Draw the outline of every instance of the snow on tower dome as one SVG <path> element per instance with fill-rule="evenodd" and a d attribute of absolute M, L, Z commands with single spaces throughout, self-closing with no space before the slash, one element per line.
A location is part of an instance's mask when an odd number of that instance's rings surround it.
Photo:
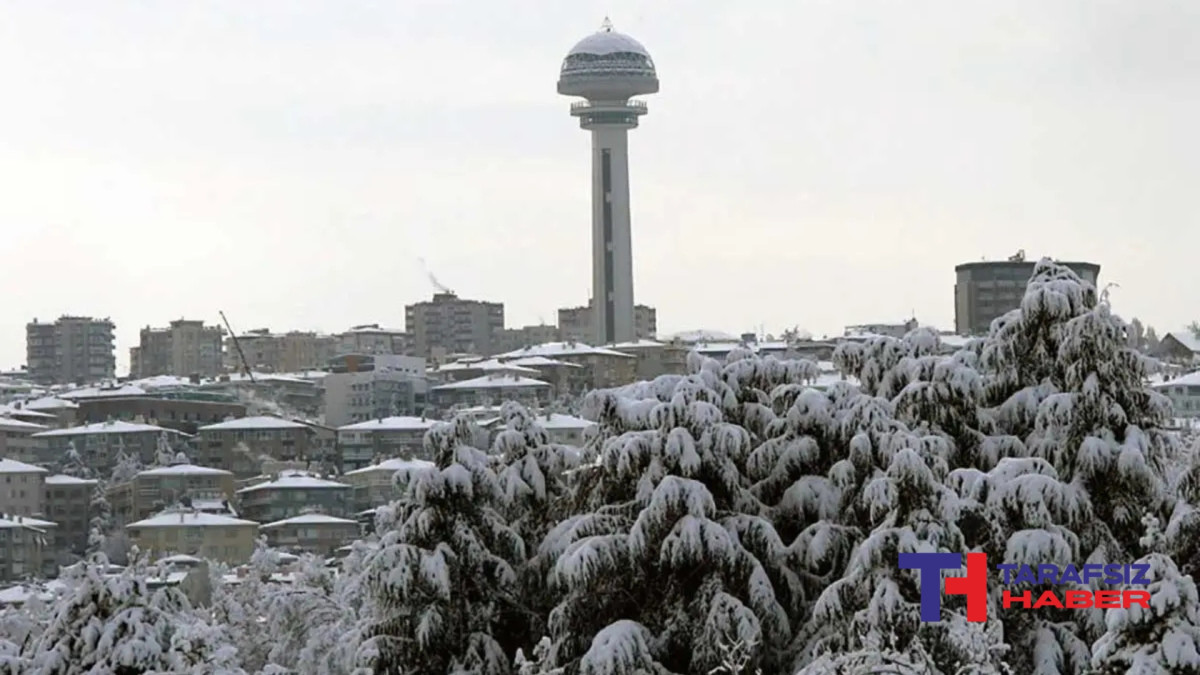
<path fill-rule="evenodd" d="M 562 64 L 557 92 L 564 95 L 579 96 L 592 100 L 626 100 L 636 95 L 657 93 L 659 85 L 655 66 L 646 48 L 633 37 L 614 31 L 606 18 L 604 27 L 598 32 L 588 36 L 572 47 Z"/>
<path fill-rule="evenodd" d="M 649 54 L 645 47 L 635 39 L 625 34 L 614 31 L 611 21 L 606 17 L 601 30 L 581 40 L 568 52 L 568 56 L 579 54 L 586 54 L 600 56 L 622 53 L 638 54 L 649 59 Z"/>

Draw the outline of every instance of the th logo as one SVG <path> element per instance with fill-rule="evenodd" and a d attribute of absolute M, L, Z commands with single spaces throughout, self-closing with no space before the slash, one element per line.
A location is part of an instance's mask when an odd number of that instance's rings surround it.
<path fill-rule="evenodd" d="M 941 600 L 941 570 L 961 569 L 964 555 L 956 553 L 900 553 L 899 558 L 899 569 L 919 569 L 920 601 L 920 616 L 922 622 L 936 622 L 940 620 Z M 973 622 L 984 622 L 987 618 L 987 555 L 983 553 L 967 553 L 966 558 L 967 575 L 960 577 L 950 577 L 946 579 L 945 590 L 946 594 L 966 596 L 967 620 Z"/>

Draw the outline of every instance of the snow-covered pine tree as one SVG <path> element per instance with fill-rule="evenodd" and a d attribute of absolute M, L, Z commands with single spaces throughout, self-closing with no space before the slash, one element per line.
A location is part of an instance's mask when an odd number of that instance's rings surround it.
<path fill-rule="evenodd" d="M 436 465 L 436 471 L 422 470 L 411 477 L 404 498 L 378 511 L 379 548 L 365 564 L 366 583 L 377 609 L 366 646 L 376 651 L 375 672 L 385 675 L 468 671 L 480 675 L 501 675 L 511 672 L 519 637 L 502 633 L 511 613 L 517 610 L 517 568 L 525 559 L 523 541 L 504 519 L 505 495 L 485 453 L 469 444 L 478 436 L 478 427 L 463 415 L 451 422 L 437 425 L 425 436 L 425 449 Z"/>
<path fill-rule="evenodd" d="M 172 447 L 166 431 L 163 431 L 157 438 L 155 457 L 152 468 L 163 467 L 169 466 L 173 463 L 176 453 Z"/>
<path fill-rule="evenodd" d="M 82 479 L 88 479 L 92 478 L 93 472 L 87 465 L 82 458 L 75 445 L 74 441 L 69 441 L 66 449 L 60 463 L 60 471 L 62 474 Z"/>
<path fill-rule="evenodd" d="M 548 434 L 529 410 L 519 403 L 511 401 L 502 405 L 500 414 L 504 429 L 495 435 L 492 445 L 492 453 L 501 463 L 497 479 L 504 494 L 504 515 L 523 541 L 526 553 L 535 551 L 550 529 L 568 515 L 569 495 L 568 474 L 579 466 L 580 449 L 551 442 Z M 557 601 L 549 586 L 548 575 L 555 561 L 548 557 L 536 557 L 519 569 L 519 597 L 527 610 L 521 618 L 521 624 L 526 627 L 521 644 L 528 652 L 545 634 L 545 619 Z"/>
<path fill-rule="evenodd" d="M 140 460 L 136 454 L 131 455 L 125 453 L 122 442 L 118 447 L 113 469 L 109 478 L 110 482 L 115 485 L 124 483 L 133 479 L 143 468 Z"/>
<path fill-rule="evenodd" d="M 1124 675 L 1131 672 L 1140 675 L 1173 675 L 1177 673 L 1200 673 L 1200 596 L 1193 578 L 1180 573 L 1173 560 L 1164 553 L 1167 541 L 1158 530 L 1158 521 L 1151 516 L 1146 518 L 1148 531 L 1144 539 L 1145 548 L 1154 551 L 1136 562 L 1149 566 L 1151 583 L 1148 587 L 1128 586 L 1128 590 L 1144 590 L 1150 593 L 1149 610 L 1138 606 L 1107 610 L 1106 619 L 1107 632 L 1098 639 L 1093 647 L 1092 664 L 1096 668 L 1095 675 Z"/>
<path fill-rule="evenodd" d="M 111 508 L 106 496 L 107 482 L 100 479 L 93 490 L 89 510 L 90 517 L 88 539 L 86 552 L 87 556 L 106 551 L 108 536 L 113 526 Z"/>
<path fill-rule="evenodd" d="M 148 573 L 144 559 L 138 560 L 120 575 L 108 576 L 103 572 L 108 562 L 100 555 L 97 560 L 85 563 L 76 586 L 63 600 L 51 622 L 36 640 L 28 642 L 22 653 L 24 675 L 79 675 L 102 672 L 117 675 L 157 672 L 202 675 L 246 675 L 236 661 L 237 654 L 223 628 L 212 624 L 191 608 L 181 591 L 170 587 L 151 591 L 146 584 Z"/>
<path fill-rule="evenodd" d="M 694 354 L 689 358 L 692 375 L 659 380 L 619 391 L 593 392 L 585 402 L 585 416 L 598 422 L 597 463 L 579 470 L 580 513 L 560 523 L 544 540 L 538 554 L 556 556 L 554 578 L 564 597 L 550 616 L 553 662 L 568 673 L 706 672 L 722 664 L 720 645 L 738 642 L 755 646 L 747 665 L 774 669 L 780 665 L 792 630 L 766 567 L 777 561 L 762 561 L 742 541 L 742 537 L 778 540 L 741 471 L 753 446 L 748 430 L 726 421 L 721 407 L 726 403 L 741 413 L 738 393 L 725 381 L 721 363 Z M 627 395 L 634 392 L 652 396 L 638 400 Z M 741 353 L 730 356 L 731 364 L 747 355 Z M 744 367 L 730 364 L 731 373 Z"/>

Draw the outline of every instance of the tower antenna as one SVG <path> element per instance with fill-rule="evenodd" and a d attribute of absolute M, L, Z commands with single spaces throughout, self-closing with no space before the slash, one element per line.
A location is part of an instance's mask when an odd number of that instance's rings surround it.
<path fill-rule="evenodd" d="M 602 22 L 601 27 L 601 32 L 613 32 L 613 25 L 609 17 L 605 16 Z"/>

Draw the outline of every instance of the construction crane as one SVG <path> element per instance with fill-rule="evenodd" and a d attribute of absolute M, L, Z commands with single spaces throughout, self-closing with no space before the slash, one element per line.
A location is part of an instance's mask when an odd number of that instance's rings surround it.
<path fill-rule="evenodd" d="M 455 295 L 454 291 L 444 285 L 440 282 L 438 280 L 429 269 L 424 258 L 419 256 L 418 260 L 429 281 L 440 292 L 450 295 Z"/>
<path fill-rule="evenodd" d="M 229 331 L 231 339 L 238 354 L 244 373 L 252 384 L 255 382 L 252 371 L 250 367 L 235 333 L 223 311 L 219 310 L 219 313 L 226 327 Z"/>

